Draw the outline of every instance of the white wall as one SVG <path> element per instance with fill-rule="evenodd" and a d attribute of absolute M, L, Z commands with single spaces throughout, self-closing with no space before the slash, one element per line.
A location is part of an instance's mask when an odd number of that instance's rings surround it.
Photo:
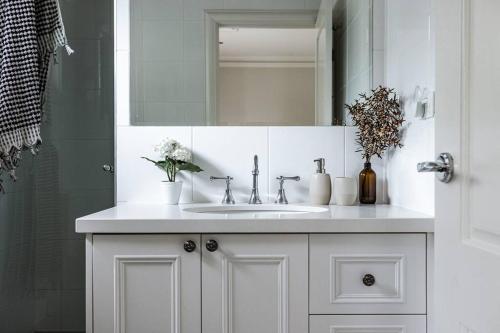
<path fill-rule="evenodd" d="M 390 87 L 395 88 L 405 101 L 412 95 L 417 85 L 434 90 L 434 29 L 431 18 L 432 8 L 432 0 L 386 0 L 386 84 Z M 415 119 L 413 112 L 406 102 L 405 109 L 407 122 L 404 140 L 404 148 L 389 156 L 387 165 L 388 195 L 391 204 L 396 205 L 430 214 L 434 214 L 434 174 L 420 174 L 416 172 L 417 162 L 435 159 L 434 142 L 434 119 L 423 120 Z"/>
<path fill-rule="evenodd" d="M 306 125 L 313 126 L 315 122 L 315 72 L 313 67 L 294 68 L 290 67 L 221 67 L 219 71 L 217 124 L 224 125 Z"/>

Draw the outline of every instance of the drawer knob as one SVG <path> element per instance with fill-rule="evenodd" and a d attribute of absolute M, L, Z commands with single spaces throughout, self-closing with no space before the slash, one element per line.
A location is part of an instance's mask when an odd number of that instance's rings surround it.
<path fill-rule="evenodd" d="M 206 243 L 206 247 L 209 252 L 214 252 L 218 249 L 218 245 L 217 241 L 213 240 L 208 240 Z"/>
<path fill-rule="evenodd" d="M 362 281 L 364 285 L 369 287 L 374 285 L 376 280 L 375 281 L 375 277 L 371 274 L 365 274 Z"/>
<path fill-rule="evenodd" d="M 194 241 L 190 240 L 189 240 L 185 242 L 184 243 L 184 248 L 186 252 L 193 252 L 196 248 L 196 243 Z"/>

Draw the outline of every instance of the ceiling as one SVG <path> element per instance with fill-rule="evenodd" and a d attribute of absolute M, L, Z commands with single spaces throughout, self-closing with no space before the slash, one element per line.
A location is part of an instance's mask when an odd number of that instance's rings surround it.
<path fill-rule="evenodd" d="M 287 29 L 265 28 L 243 28 L 223 27 L 219 29 L 219 50 L 220 60 L 225 63 L 237 62 L 286 63 L 307 63 L 314 62 L 315 54 L 316 29 Z"/>

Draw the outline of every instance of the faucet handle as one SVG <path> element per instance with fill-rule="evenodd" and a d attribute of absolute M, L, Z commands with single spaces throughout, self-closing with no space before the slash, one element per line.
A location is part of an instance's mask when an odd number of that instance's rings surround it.
<path fill-rule="evenodd" d="M 234 178 L 230 176 L 222 177 L 217 177 L 211 176 L 209 181 L 221 180 L 225 180 L 226 182 L 226 188 L 224 196 L 222 200 L 222 204 L 235 204 L 235 201 L 230 187 L 231 183 L 231 181 L 235 179 Z"/>
<path fill-rule="evenodd" d="M 233 180 L 234 180 L 234 178 L 230 176 L 222 177 L 217 177 L 211 176 L 210 179 L 211 181 L 218 180 L 226 180 L 227 184 L 228 183 Z"/>
<path fill-rule="evenodd" d="M 288 177 L 284 176 L 280 176 L 276 178 L 279 182 L 279 188 L 277 197 L 275 201 L 275 203 L 280 204 L 288 204 L 288 200 L 287 200 L 285 192 L 284 185 L 285 180 L 301 181 L 299 176 Z"/>

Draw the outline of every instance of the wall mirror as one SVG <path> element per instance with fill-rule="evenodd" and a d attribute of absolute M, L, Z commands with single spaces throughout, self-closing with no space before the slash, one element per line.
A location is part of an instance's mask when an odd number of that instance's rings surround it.
<path fill-rule="evenodd" d="M 240 8 L 211 5 L 210 9 L 184 1 L 154 0 L 116 0 L 116 105 L 118 123 L 136 126 L 331 126 L 346 124 L 345 104 L 351 102 L 359 93 L 369 91 L 373 85 L 373 15 L 372 0 L 322 0 L 320 8 L 311 10 L 287 8 L 277 9 L 272 0 L 247 10 L 244 0 Z"/>

